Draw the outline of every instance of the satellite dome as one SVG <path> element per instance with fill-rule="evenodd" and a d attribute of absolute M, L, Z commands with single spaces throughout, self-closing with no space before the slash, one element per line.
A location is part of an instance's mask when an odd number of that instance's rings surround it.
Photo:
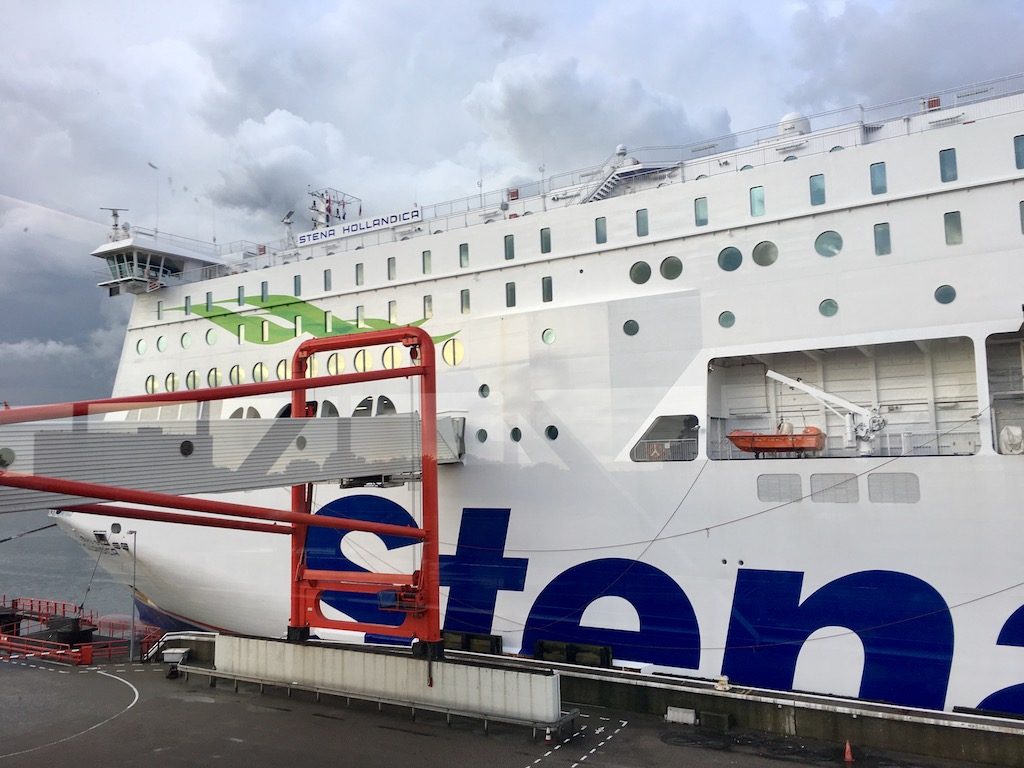
<path fill-rule="evenodd" d="M 810 124 L 809 120 L 798 112 L 791 112 L 782 117 L 778 127 L 778 136 L 797 135 L 802 135 L 810 132 Z"/>
<path fill-rule="evenodd" d="M 619 144 L 616 148 L 616 155 L 623 157 L 627 154 L 627 148 L 625 144 Z"/>

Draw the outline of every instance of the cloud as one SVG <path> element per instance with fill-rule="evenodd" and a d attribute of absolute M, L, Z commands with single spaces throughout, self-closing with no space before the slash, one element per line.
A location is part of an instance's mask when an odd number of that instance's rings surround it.
<path fill-rule="evenodd" d="M 477 84 L 463 103 L 495 143 L 507 145 L 518 158 L 557 158 L 562 168 L 595 164 L 612 153 L 617 144 L 648 145 L 682 144 L 705 135 L 716 135 L 728 129 L 728 114 L 721 111 L 711 125 L 696 128 L 688 123 L 685 111 L 677 99 L 671 95 L 649 91 L 637 78 L 618 77 L 585 69 L 577 59 L 529 55 L 499 64 L 491 80 Z"/>

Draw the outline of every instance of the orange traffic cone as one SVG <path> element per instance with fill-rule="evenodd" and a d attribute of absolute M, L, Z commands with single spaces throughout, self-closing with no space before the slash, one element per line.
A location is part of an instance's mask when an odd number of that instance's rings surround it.
<path fill-rule="evenodd" d="M 854 762 L 854 758 L 852 752 L 850 741 L 846 740 L 845 744 L 845 748 L 843 761 L 848 764 Z"/>

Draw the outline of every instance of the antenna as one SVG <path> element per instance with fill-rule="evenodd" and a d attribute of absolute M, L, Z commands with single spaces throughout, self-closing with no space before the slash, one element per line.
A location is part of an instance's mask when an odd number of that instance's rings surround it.
<path fill-rule="evenodd" d="M 292 218 L 295 210 L 289 210 L 282 219 L 281 222 L 286 226 L 286 242 L 288 246 L 293 247 L 295 246 L 295 239 L 292 228 L 293 221 Z"/>
<path fill-rule="evenodd" d="M 115 231 L 118 230 L 119 213 L 126 212 L 130 209 L 124 208 L 119 208 L 101 207 L 100 210 L 105 210 L 111 212 L 112 220 L 112 227 Z"/>

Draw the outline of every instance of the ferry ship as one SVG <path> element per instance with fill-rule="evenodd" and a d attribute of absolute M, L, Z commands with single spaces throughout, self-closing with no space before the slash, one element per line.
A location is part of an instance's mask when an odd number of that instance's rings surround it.
<path fill-rule="evenodd" d="M 360 198 L 331 188 L 311 193 L 311 223 L 277 243 L 213 245 L 117 224 L 94 254 L 104 264 L 103 290 L 134 298 L 113 395 L 182 391 L 287 378 L 292 352 L 305 339 L 413 324 L 438 342 L 438 412 L 462 414 L 459 456 L 439 469 L 443 629 L 502 637 L 503 651 L 531 655 L 545 641 L 608 647 L 616 665 L 786 691 L 810 691 L 940 710 L 960 707 L 1024 714 L 1024 514 L 1024 75 L 875 107 L 784 117 L 778 125 L 685 146 L 618 150 L 602 165 L 447 203 L 363 216 Z M 287 628 L 289 555 L 285 537 L 62 512 L 57 522 L 135 587 L 141 614 L 150 620 L 279 638 Z M 416 526 L 413 483 L 382 476 L 380 482 L 318 483 L 316 511 Z M 398 379 L 316 392 L 316 418 L 381 418 L 415 409 L 409 383 Z M 408 567 L 418 550 L 404 541 L 334 532 L 323 556 L 367 571 Z M 289 414 L 287 394 L 209 404 L 202 420 L 270 419 Z M 317 363 L 330 373 L 394 366 L 396 350 L 338 352 Z M 193 405 L 128 412 L 141 433 L 198 417 Z M 376 606 L 340 595 L 328 608 L 366 622 L 386 619 Z M 234 492 L 218 497 L 287 508 L 287 489 Z"/>

